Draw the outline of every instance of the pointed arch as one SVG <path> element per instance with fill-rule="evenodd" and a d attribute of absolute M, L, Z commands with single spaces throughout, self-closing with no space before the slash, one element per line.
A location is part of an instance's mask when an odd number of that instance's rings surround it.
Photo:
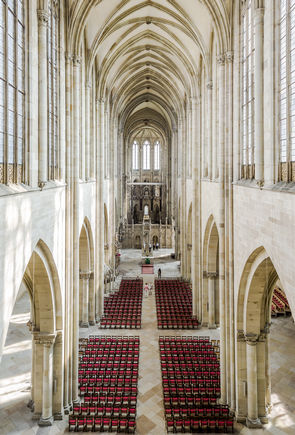
<path fill-rule="evenodd" d="M 239 418 L 244 417 L 250 427 L 258 427 L 265 421 L 270 403 L 269 341 L 272 295 L 275 287 L 280 278 L 277 269 L 270 255 L 263 246 L 259 246 L 251 254 L 246 261 L 240 281 L 236 304 L 236 333 L 237 363 L 237 399 L 238 407 L 237 411 Z M 246 382 L 248 393 L 247 398 L 243 390 L 243 386 Z"/>

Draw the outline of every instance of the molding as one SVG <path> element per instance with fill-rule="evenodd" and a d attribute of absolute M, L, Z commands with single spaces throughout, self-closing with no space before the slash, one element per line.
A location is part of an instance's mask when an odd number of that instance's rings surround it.
<path fill-rule="evenodd" d="M 226 54 L 226 59 L 227 63 L 232 63 L 234 59 L 234 52 L 232 51 L 228 51 Z"/>
<path fill-rule="evenodd" d="M 52 346 L 55 340 L 56 336 L 55 334 L 49 334 L 43 333 L 45 334 L 38 332 L 34 332 L 34 339 L 36 344 L 40 344 L 45 346 L 50 347 Z"/>
<path fill-rule="evenodd" d="M 259 335 L 257 334 L 251 333 L 247 333 L 249 334 L 245 334 L 245 340 L 248 345 L 253 346 L 257 345 L 257 344 L 259 340 Z"/>
<path fill-rule="evenodd" d="M 81 63 L 81 56 L 80 56 L 76 54 L 75 54 L 72 56 L 73 66 L 77 68 L 80 67 Z"/>
<path fill-rule="evenodd" d="M 207 84 L 206 86 L 209 91 L 212 91 L 213 87 L 213 82 L 211 79 Z"/>
<path fill-rule="evenodd" d="M 218 56 L 217 54 L 216 60 L 217 58 L 217 62 L 220 66 L 224 66 L 225 62 L 225 55 L 223 54 L 219 54 Z"/>
<path fill-rule="evenodd" d="M 38 9 L 37 11 L 38 23 L 39 25 L 43 25 L 47 27 L 49 19 L 49 14 L 47 10 L 43 9 Z"/>
<path fill-rule="evenodd" d="M 217 272 L 207 272 L 207 278 L 210 279 L 216 279 L 218 276 Z"/>
<path fill-rule="evenodd" d="M 90 279 L 93 272 L 91 271 L 80 271 L 79 274 L 79 278 L 82 280 L 88 280 Z"/>

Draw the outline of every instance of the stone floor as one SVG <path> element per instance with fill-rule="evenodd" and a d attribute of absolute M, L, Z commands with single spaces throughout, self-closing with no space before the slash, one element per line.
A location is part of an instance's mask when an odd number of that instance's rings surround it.
<path fill-rule="evenodd" d="M 28 296 L 24 296 L 16 305 L 12 317 L 0 369 L 0 435 L 12 434 L 29 435 L 35 434 L 42 435 L 49 435 L 67 433 L 67 417 L 62 422 L 55 422 L 51 428 L 39 428 L 37 424 L 31 420 L 31 414 L 26 405 L 30 397 L 29 389 L 31 360 L 31 346 L 30 333 L 25 325 L 29 317 L 30 304 Z M 209 335 L 213 338 L 218 338 L 219 330 L 211 331 L 204 329 L 196 331 L 160 331 L 156 329 L 156 317 L 155 300 L 154 295 L 143 299 L 142 330 L 99 330 L 95 327 L 81 330 L 81 337 L 90 334 L 127 335 L 139 335 L 141 339 L 139 369 L 139 390 L 137 410 L 137 434 L 144 435 L 152 434 L 159 435 L 166 434 L 165 427 L 158 342 L 159 335 Z M 282 318 L 274 319 L 271 332 L 272 403 L 273 407 L 269 423 L 261 430 L 250 430 L 241 425 L 236 425 L 236 431 L 244 435 L 276 434 L 295 434 L 295 327 L 291 318 Z M 136 276 L 140 274 L 140 251 L 126 250 L 122 253 L 119 271 L 122 276 Z M 166 250 L 155 251 L 155 269 L 157 273 L 157 264 L 161 264 L 162 276 L 179 276 L 179 263 L 170 258 L 170 251 Z"/>

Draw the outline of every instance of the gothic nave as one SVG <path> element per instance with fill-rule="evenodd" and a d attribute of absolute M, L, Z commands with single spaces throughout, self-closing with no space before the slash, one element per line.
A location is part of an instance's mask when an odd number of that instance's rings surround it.
<path fill-rule="evenodd" d="M 142 434 L 186 431 L 219 432 L 234 430 L 243 433 L 293 433 L 295 428 L 294 327 L 295 297 L 295 44 L 295 0 L 0 0 L 0 387 L 0 434 L 52 434 L 68 432 L 73 418 L 72 430 L 94 430 L 100 397 L 93 393 L 97 383 L 126 381 L 126 385 L 113 387 L 130 394 L 121 400 L 127 411 L 116 411 L 114 425 L 101 420 L 97 427 L 117 431 L 127 430 Z M 103 355 L 98 365 L 115 365 L 115 376 L 94 374 L 80 364 L 95 364 L 93 355 Z M 96 411 L 81 410 L 87 396 L 96 400 Z M 172 358 L 174 369 L 167 376 L 165 361 Z M 147 297 L 151 283 L 154 293 Z M 176 365 L 184 364 L 179 374 Z M 107 395 L 107 403 L 116 402 Z M 103 418 L 110 418 L 105 408 Z"/>

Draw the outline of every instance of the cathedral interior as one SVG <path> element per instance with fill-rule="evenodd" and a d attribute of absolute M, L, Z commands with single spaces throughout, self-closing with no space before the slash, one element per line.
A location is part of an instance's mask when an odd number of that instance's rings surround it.
<path fill-rule="evenodd" d="M 0 0 L 0 413 L 0 434 L 32 435 L 83 432 L 155 434 L 188 433 L 295 434 L 295 195 L 295 0 Z"/>

